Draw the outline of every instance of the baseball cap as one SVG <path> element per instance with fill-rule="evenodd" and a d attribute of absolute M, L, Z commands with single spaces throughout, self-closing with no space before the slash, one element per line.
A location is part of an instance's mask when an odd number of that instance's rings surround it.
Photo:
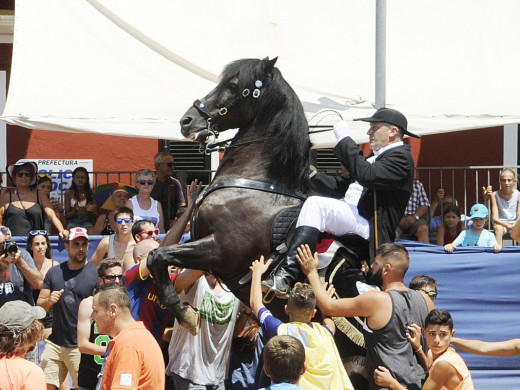
<path fill-rule="evenodd" d="M 75 227 L 71 229 L 68 237 L 68 241 L 72 241 L 80 237 L 85 237 L 88 241 L 89 239 L 87 232 L 85 228 L 77 227 Z"/>
<path fill-rule="evenodd" d="M 26 302 L 18 300 L 7 302 L 0 308 L 0 325 L 1 325 L 17 333 L 23 331 L 32 324 L 35 319 L 42 319 L 46 316 L 46 312 L 41 306 L 32 306 Z"/>
<path fill-rule="evenodd" d="M 471 207 L 470 214 L 470 219 L 477 218 L 486 218 L 488 215 L 488 209 L 484 204 L 478 203 Z"/>
<path fill-rule="evenodd" d="M 361 118 L 357 118 L 353 121 L 378 122 L 382 122 L 391 124 L 396 126 L 402 130 L 404 134 L 416 138 L 420 138 L 420 136 L 412 133 L 407 130 L 407 120 L 405 116 L 400 112 L 396 110 L 388 108 L 379 108 L 371 117 Z"/>

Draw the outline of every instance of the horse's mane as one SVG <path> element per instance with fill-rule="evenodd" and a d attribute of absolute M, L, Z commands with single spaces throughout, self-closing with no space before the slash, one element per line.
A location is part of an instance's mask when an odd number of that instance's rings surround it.
<path fill-rule="evenodd" d="M 233 62 L 226 67 L 222 75 L 222 80 L 230 80 L 238 76 L 239 89 L 248 88 L 252 93 L 257 79 L 263 82 L 260 96 L 256 99 L 248 97 L 246 101 L 250 102 L 251 118 L 257 127 L 264 127 L 269 131 L 264 135 L 269 138 L 265 143 L 264 151 L 271 156 L 267 166 L 268 173 L 273 180 L 292 190 L 306 190 L 308 179 L 310 142 L 308 132 L 308 125 L 302 105 L 294 91 L 282 76 L 280 71 L 272 66 L 275 60 L 268 66 L 270 60 L 244 59 Z"/>

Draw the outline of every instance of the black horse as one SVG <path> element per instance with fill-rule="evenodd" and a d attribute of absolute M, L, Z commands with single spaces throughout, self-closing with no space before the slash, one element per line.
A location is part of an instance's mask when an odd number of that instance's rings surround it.
<path fill-rule="evenodd" d="M 181 119 L 183 136 L 202 143 L 217 136 L 219 131 L 238 129 L 237 133 L 226 150 L 214 179 L 199 198 L 193 214 L 191 228 L 193 241 L 158 249 L 150 254 L 147 262 L 158 285 L 160 301 L 172 311 L 181 324 L 194 331 L 188 308 L 181 304 L 167 276 L 166 267 L 173 264 L 179 267 L 210 271 L 224 282 L 242 302 L 249 303 L 249 284 L 243 282 L 253 260 L 272 253 L 279 242 L 272 238 L 272 226 L 277 216 L 285 213 L 286 220 L 291 218 L 287 210 L 293 210 L 297 214 L 309 188 L 309 155 L 310 145 L 308 124 L 301 103 L 293 90 L 283 78 L 279 70 L 274 67 L 276 59 L 242 59 L 229 64 L 222 74 L 221 81 L 213 91 L 192 106 Z"/>

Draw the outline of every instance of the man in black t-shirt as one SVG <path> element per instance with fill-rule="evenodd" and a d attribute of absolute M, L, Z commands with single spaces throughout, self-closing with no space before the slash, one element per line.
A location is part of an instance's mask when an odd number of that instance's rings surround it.
<path fill-rule="evenodd" d="M 164 225 L 165 231 L 168 231 L 173 220 L 175 219 L 178 207 L 185 206 L 185 200 L 181 184 L 178 180 L 172 177 L 175 165 L 173 156 L 167 152 L 158 152 L 154 158 L 154 163 L 156 171 L 156 182 L 150 196 L 161 203 L 164 219 Z"/>
<path fill-rule="evenodd" d="M 46 341 L 41 364 L 45 374 L 47 384 L 53 386 L 57 389 L 67 377 L 67 372 L 70 372 L 75 389 L 78 385 L 77 382 L 80 359 L 80 354 L 77 344 L 77 322 L 79 306 L 82 300 L 92 294 L 93 290 L 97 285 L 97 267 L 87 260 L 89 241 L 86 229 L 77 227 L 70 230 L 70 234 L 65 245 L 68 255 L 68 261 L 53 267 L 47 272 L 37 303 L 47 311 L 53 306 L 54 310 L 52 332 Z"/>

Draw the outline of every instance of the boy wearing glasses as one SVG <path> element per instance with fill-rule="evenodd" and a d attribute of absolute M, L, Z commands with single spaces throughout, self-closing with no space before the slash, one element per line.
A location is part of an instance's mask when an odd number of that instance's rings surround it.
<path fill-rule="evenodd" d="M 81 357 L 78 374 L 78 382 L 80 390 L 95 390 L 98 381 L 98 377 L 103 363 L 103 358 L 110 339 L 108 335 L 99 334 L 96 323 L 91 320 L 93 296 L 91 295 L 81 301 L 79 308 L 77 325 L 78 345 Z M 106 258 L 101 261 L 97 270 L 98 276 L 97 280 L 100 286 L 107 284 L 122 284 L 123 271 L 120 260 L 113 258 Z"/>
<path fill-rule="evenodd" d="M 171 176 L 175 168 L 174 157 L 168 152 L 158 152 L 154 158 L 154 163 L 156 171 L 156 181 L 150 196 L 159 201 L 162 207 L 164 219 L 164 227 L 166 231 L 168 230 L 176 216 L 177 210 L 180 207 L 185 206 L 185 200 L 181 184 L 179 181 Z"/>
<path fill-rule="evenodd" d="M 433 303 L 438 295 L 437 290 L 437 284 L 435 279 L 427 275 L 419 275 L 411 279 L 408 287 L 413 290 L 420 291 L 427 295 L 431 299 Z"/>
<path fill-rule="evenodd" d="M 153 221 L 147 219 L 143 219 L 135 222 L 132 228 L 132 235 L 136 243 L 146 239 L 150 239 L 157 240 L 157 236 L 160 234 L 159 230 L 155 228 Z"/>
<path fill-rule="evenodd" d="M 97 248 L 92 257 L 91 262 L 98 265 L 103 258 L 115 258 L 121 261 L 124 269 L 131 267 L 133 264 L 132 254 L 135 244 L 132 234 L 133 221 L 134 215 L 133 211 L 127 207 L 121 207 L 113 214 L 117 225 L 117 232 L 109 236 L 105 236 L 99 243 Z"/>
<path fill-rule="evenodd" d="M 52 306 L 54 311 L 53 317 L 52 332 L 45 342 L 45 348 L 41 358 L 41 365 L 45 373 L 48 389 L 58 388 L 70 372 L 75 389 L 78 385 L 77 381 L 80 357 L 77 341 L 77 325 L 79 306 L 83 299 L 90 296 L 97 285 L 97 267 L 87 260 L 89 245 L 89 238 L 85 228 L 75 227 L 70 230 L 70 234 L 65 244 L 68 255 L 68 260 L 51 268 L 46 274 L 37 303 L 48 312 Z"/>

